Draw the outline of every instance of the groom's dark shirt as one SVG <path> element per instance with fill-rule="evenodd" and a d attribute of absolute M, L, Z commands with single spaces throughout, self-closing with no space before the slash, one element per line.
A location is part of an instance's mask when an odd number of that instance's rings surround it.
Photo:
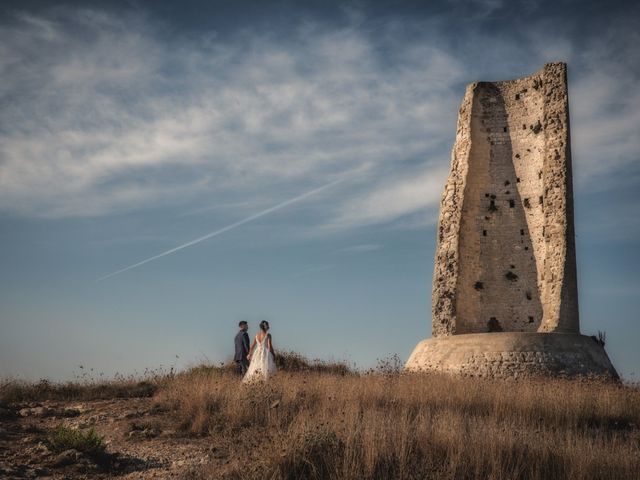
<path fill-rule="evenodd" d="M 246 360 L 247 355 L 249 351 L 250 346 L 250 342 L 248 334 L 244 331 L 240 330 L 235 337 L 235 351 L 234 360 L 239 361 Z"/>

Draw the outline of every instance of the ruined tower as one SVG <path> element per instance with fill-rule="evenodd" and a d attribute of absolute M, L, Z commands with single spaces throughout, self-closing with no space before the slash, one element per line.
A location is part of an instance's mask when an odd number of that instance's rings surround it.
<path fill-rule="evenodd" d="M 617 376 L 601 344 L 595 339 L 580 335 L 575 251 L 569 117 L 566 63 L 550 63 L 534 75 L 510 81 L 477 82 L 468 86 L 459 113 L 456 139 L 452 154 L 451 169 L 441 201 L 432 294 L 432 338 L 418 344 L 407 364 L 409 370 L 436 370 L 494 376 L 525 374 L 598 375 Z"/>

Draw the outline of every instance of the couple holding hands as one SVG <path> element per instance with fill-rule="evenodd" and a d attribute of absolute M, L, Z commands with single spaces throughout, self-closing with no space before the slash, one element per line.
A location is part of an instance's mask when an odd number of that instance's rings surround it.
<path fill-rule="evenodd" d="M 250 344 L 248 332 L 248 323 L 245 321 L 239 321 L 239 331 L 235 337 L 235 351 L 234 360 L 236 363 L 236 368 L 239 375 L 243 375 L 243 382 L 248 382 L 254 380 L 266 380 L 277 371 L 275 363 L 275 354 L 272 343 L 272 337 L 269 332 L 269 322 L 262 320 L 259 325 L 260 330 L 255 336 L 253 342 Z"/>

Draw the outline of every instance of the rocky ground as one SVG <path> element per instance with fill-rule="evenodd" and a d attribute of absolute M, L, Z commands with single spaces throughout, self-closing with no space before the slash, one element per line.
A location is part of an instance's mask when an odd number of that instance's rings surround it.
<path fill-rule="evenodd" d="M 223 469 L 229 463 L 229 449 L 212 437 L 187 437 L 177 434 L 171 427 L 171 420 L 166 412 L 154 407 L 150 398 L 133 398 L 90 401 L 74 403 L 53 401 L 6 405 L 0 408 L 0 478 L 76 479 L 125 478 L 145 479 L 152 478 L 186 478 L 207 463 L 209 472 L 216 463 Z M 51 452 L 48 440 L 53 430 L 60 424 L 73 428 L 78 427 L 82 429 L 93 427 L 107 445 L 106 454 L 97 460 L 76 450 L 68 450 L 57 453 Z"/>

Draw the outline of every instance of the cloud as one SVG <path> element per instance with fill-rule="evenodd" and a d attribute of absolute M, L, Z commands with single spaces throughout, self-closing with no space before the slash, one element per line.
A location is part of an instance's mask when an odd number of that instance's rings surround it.
<path fill-rule="evenodd" d="M 592 189 L 605 190 L 618 187 L 625 176 L 629 179 L 629 172 L 635 172 L 634 182 L 638 181 L 638 172 L 640 161 L 640 93 L 637 88 L 640 71 L 636 68 L 640 63 L 640 54 L 636 47 L 640 39 L 640 21 L 635 21 L 635 25 L 625 29 L 619 23 L 602 32 L 602 38 L 576 60 L 584 64 L 583 71 L 571 72 L 575 76 L 573 89 L 570 94 L 570 106 L 572 117 L 573 155 L 577 162 L 575 173 L 577 181 Z"/>
<path fill-rule="evenodd" d="M 456 115 L 465 84 L 489 74 L 497 78 L 530 73 L 558 55 L 567 55 L 573 80 L 571 95 L 575 170 L 579 185 L 601 184 L 632 168 L 637 159 L 640 95 L 633 89 L 639 75 L 625 61 L 638 55 L 620 39 L 636 26 L 577 44 L 552 22 L 534 24 L 512 42 L 483 29 L 461 29 L 453 39 L 448 22 L 440 18 L 397 21 L 391 17 L 369 31 L 361 13 L 350 11 L 345 25 L 302 22 L 284 36 L 264 27 L 218 35 L 172 35 L 150 16 L 123 11 L 119 14 L 59 7 L 37 15 L 20 13 L 0 25 L 0 100 L 0 210 L 11 215 L 48 218 L 118 214 L 141 209 L 169 207 L 186 215 L 219 210 L 216 205 L 230 205 L 229 210 L 259 203 L 268 205 L 306 189 L 354 173 L 360 179 L 341 186 L 328 202 L 309 212 L 325 231 L 415 219 L 422 225 L 432 223 L 449 166 L 449 153 L 454 139 Z M 503 2 L 490 0 L 482 6 L 497 11 Z M 626 52 L 616 57 L 608 53 L 613 49 Z"/>
<path fill-rule="evenodd" d="M 439 203 L 445 181 L 449 168 L 445 162 L 441 167 L 423 168 L 421 172 L 405 174 L 401 177 L 384 181 L 372 188 L 366 190 L 343 203 L 336 218 L 325 227 L 341 229 L 347 226 L 355 226 L 372 225 L 390 222 L 412 214 L 418 214 L 423 218 L 420 225 L 435 224 L 436 217 L 433 213 Z M 430 208 L 432 215 L 426 216 Z"/>
<path fill-rule="evenodd" d="M 151 20 L 138 16 L 117 17 L 91 10 L 71 11 L 58 8 L 45 17 L 20 15 L 0 28 L 3 55 L 0 65 L 4 80 L 1 141 L 0 200 L 3 209 L 12 214 L 49 217 L 101 215 L 165 204 L 205 201 L 216 204 L 230 192 L 243 189 L 254 195 L 274 196 L 263 190 L 302 181 L 310 184 L 335 178 L 346 171 L 365 170 L 393 161 L 420 157 L 440 143 L 447 129 L 439 122 L 429 122 L 429 117 L 444 116 L 454 123 L 452 108 L 442 109 L 443 100 L 454 104 L 457 98 L 447 80 L 462 71 L 454 58 L 436 49 L 407 49 L 396 68 L 385 70 L 379 63 L 374 43 L 354 29 L 328 29 L 308 24 L 286 43 L 268 32 L 249 34 L 241 32 L 226 40 L 186 40 L 173 44 L 160 37 Z"/>

